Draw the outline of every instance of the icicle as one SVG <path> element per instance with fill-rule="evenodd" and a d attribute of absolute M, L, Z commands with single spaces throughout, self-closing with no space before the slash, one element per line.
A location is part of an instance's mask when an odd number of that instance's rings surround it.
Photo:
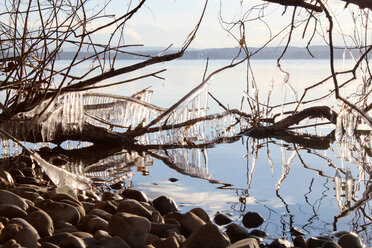
<path fill-rule="evenodd" d="M 336 141 L 340 141 L 343 135 L 343 119 L 344 111 L 341 111 L 337 117 L 336 124 L 335 137 Z"/>
<path fill-rule="evenodd" d="M 340 204 L 342 207 L 341 201 L 342 203 L 341 198 L 341 192 L 342 188 L 341 184 L 342 182 L 342 178 L 340 174 L 338 169 L 336 169 L 335 177 L 334 178 L 335 184 L 335 188 L 336 198 L 339 203 L 339 206 Z"/>
<path fill-rule="evenodd" d="M 346 134 L 350 137 L 353 137 L 354 136 L 355 122 L 355 117 L 351 111 L 348 115 L 347 126 L 346 130 Z"/>
<path fill-rule="evenodd" d="M 346 173 L 345 184 L 345 197 L 347 202 L 350 202 L 352 197 L 353 185 L 353 178 L 350 169 L 348 168 Z"/>

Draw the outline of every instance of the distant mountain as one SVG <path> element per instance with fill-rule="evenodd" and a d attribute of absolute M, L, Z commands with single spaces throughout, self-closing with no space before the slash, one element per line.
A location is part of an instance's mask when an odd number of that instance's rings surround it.
<path fill-rule="evenodd" d="M 224 48 L 202 49 L 190 49 L 186 51 L 181 59 L 206 59 L 208 58 L 212 60 L 217 59 L 234 59 L 239 52 L 238 46 L 233 48 Z M 311 46 L 307 49 L 303 47 L 292 47 L 288 47 L 283 59 L 329 59 L 330 55 L 329 48 L 328 46 Z M 156 56 L 164 51 L 160 48 L 145 48 L 137 47 L 135 48 L 124 50 L 129 53 L 118 53 L 116 59 L 121 60 L 126 60 L 145 59 L 145 57 L 137 56 L 134 54 L 144 54 L 148 56 Z M 284 50 L 283 46 L 278 47 L 266 47 L 262 49 L 257 53 L 256 53 L 259 48 L 251 47 L 248 49 L 252 55 L 251 59 L 278 59 Z M 340 48 L 334 48 L 334 55 L 335 59 L 342 59 L 344 56 L 344 49 Z M 59 59 L 64 59 L 62 60 L 70 59 L 74 56 L 74 52 L 70 51 L 60 53 Z M 81 52 L 77 59 L 90 58 L 94 53 L 86 52 Z M 167 54 L 177 51 L 173 48 L 163 53 L 163 54 Z M 348 51 L 345 55 L 345 59 L 352 59 Z M 356 49 L 352 54 L 357 55 L 358 51 Z M 242 58 L 244 54 L 242 54 L 237 58 Z"/>

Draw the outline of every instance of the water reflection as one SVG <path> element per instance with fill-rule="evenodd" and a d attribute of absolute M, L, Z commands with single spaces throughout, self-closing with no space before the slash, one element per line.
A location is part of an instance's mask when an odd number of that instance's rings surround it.
<path fill-rule="evenodd" d="M 314 134 L 289 132 L 276 134 L 269 138 L 257 139 L 246 137 L 241 134 L 246 125 L 236 121 L 235 112 L 230 112 L 186 126 L 169 125 L 147 137 L 140 137 L 137 143 L 130 147 L 110 146 L 96 146 L 81 147 L 73 143 L 68 147 L 43 148 L 38 151 L 45 160 L 52 164 L 59 160 L 59 166 L 68 172 L 91 179 L 98 186 L 108 188 L 118 182 L 143 188 L 149 195 L 162 194 L 169 195 L 184 206 L 201 206 L 207 208 L 210 214 L 218 210 L 231 211 L 237 219 L 247 211 L 257 210 L 265 215 L 266 221 L 262 229 L 276 237 L 290 238 L 288 230 L 292 227 L 299 227 L 311 235 L 325 235 L 332 231 L 346 229 L 356 232 L 367 244 L 371 243 L 371 210 L 370 201 L 372 197 L 371 170 L 371 137 L 369 131 L 354 132 L 353 137 L 335 137 L 334 132 L 321 136 Z M 162 181 L 156 184 L 136 182 L 139 172 L 145 176 L 151 176 L 150 168 L 154 167 L 158 161 L 183 176 L 193 178 L 213 184 L 212 189 L 204 189 L 200 191 L 187 189 L 191 185 L 166 183 Z M 240 163 L 244 165 L 237 171 L 231 170 L 228 164 L 222 173 L 216 173 L 215 164 L 211 162 L 211 155 L 219 145 L 229 144 L 235 149 L 243 146 Z M 2 157 L 10 156 L 19 153 L 20 148 L 3 138 L 2 147 Z M 238 174 L 240 179 L 228 179 L 227 174 Z"/>

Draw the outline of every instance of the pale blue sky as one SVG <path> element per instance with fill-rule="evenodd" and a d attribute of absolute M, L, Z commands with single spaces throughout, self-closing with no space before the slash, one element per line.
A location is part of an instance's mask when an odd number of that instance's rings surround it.
<path fill-rule="evenodd" d="M 200 0 L 148 0 L 144 6 L 127 23 L 125 27 L 125 44 L 142 44 L 147 47 L 167 47 L 172 44 L 175 47 L 181 47 L 187 36 L 191 32 L 198 20 L 204 5 L 204 1 Z M 222 4 L 222 16 L 227 21 L 236 21 L 243 18 L 248 10 L 253 6 L 267 2 L 259 0 L 209 0 L 207 10 L 196 38 L 190 46 L 194 48 L 211 48 L 234 47 L 238 45 L 237 41 L 225 31 L 222 28 L 219 22 L 219 18 L 220 4 Z M 289 24 L 292 14 L 293 7 L 289 7 L 286 12 L 283 6 L 276 4 L 270 4 L 270 7 L 264 9 L 262 21 L 258 20 L 245 22 L 246 34 L 246 42 L 248 46 L 262 46 L 269 39 L 270 33 L 274 35 L 280 30 Z M 112 0 L 105 12 L 107 14 L 114 14 L 118 17 L 127 11 L 129 1 Z M 293 42 L 292 45 L 301 46 L 305 46 L 311 33 L 309 30 L 304 39 L 301 38 L 303 26 L 292 37 Z M 106 42 L 113 28 L 107 28 L 99 31 L 99 34 L 95 38 L 102 43 Z M 98 10 L 105 3 L 102 1 L 92 0 L 87 3 L 86 9 Z M 348 13 L 348 10 L 343 10 L 343 2 L 339 0 L 329 0 L 330 4 L 339 3 L 335 11 L 338 13 Z M 339 24 L 347 31 L 352 29 L 352 22 L 346 18 L 339 18 L 343 22 Z M 88 24 L 88 27 L 95 28 L 106 23 L 108 20 L 100 19 Z M 277 40 L 269 45 L 273 46 L 280 44 L 284 45 L 287 37 L 283 36 L 276 39 Z M 249 14 L 248 19 L 254 19 L 261 13 L 262 9 L 258 8 Z M 307 11 L 299 8 L 297 17 L 301 19 L 301 15 Z M 313 44 L 321 44 L 320 38 L 315 38 Z M 132 8 L 140 1 L 138 0 L 132 0 Z M 32 23 L 38 29 L 38 20 Z M 233 33 L 238 36 L 238 29 L 234 29 Z M 327 28 L 328 24 L 326 21 L 323 30 Z M 6 23 L 5 16 L 0 17 Z M 267 23 L 267 27 L 263 21 Z"/>
<path fill-rule="evenodd" d="M 205 1 L 197 0 L 148 0 L 146 3 L 146 8 L 142 8 L 133 18 L 126 27 L 126 42 L 140 43 L 146 46 L 157 46 L 166 47 L 171 44 L 175 47 L 180 47 L 188 34 L 197 22 L 203 7 Z M 226 21 L 240 20 L 246 12 L 253 6 L 265 3 L 264 1 L 258 0 L 240 1 L 242 0 L 209 0 L 207 10 L 201 26 L 196 38 L 190 47 L 197 48 L 210 48 L 233 47 L 239 44 L 225 31 L 221 27 L 218 17 L 220 9 L 220 4 L 222 4 L 222 15 Z M 292 14 L 293 7 L 289 7 L 284 13 L 284 7 L 277 4 L 271 4 L 264 12 L 265 16 L 263 19 L 270 27 L 273 35 L 274 34 L 289 24 Z M 261 46 L 269 39 L 270 32 L 266 25 L 261 21 L 256 20 L 251 22 L 246 22 L 246 41 L 248 46 Z M 305 46 L 312 33 L 308 31 L 304 39 L 302 39 L 303 26 L 292 36 L 293 41 L 292 45 Z M 347 16 L 350 12 L 344 9 L 344 3 L 339 0 L 329 0 L 333 12 Z M 347 31 L 353 27 L 352 22 L 345 17 L 342 16 L 340 25 Z M 284 44 L 287 39 L 283 35 L 270 45 Z M 249 18 L 252 19 L 259 15 L 261 8 L 250 13 Z M 324 44 L 320 38 L 315 38 L 313 44 Z M 301 14 L 305 14 L 306 10 L 299 8 L 298 16 L 301 20 Z M 336 38 L 340 45 L 342 40 Z M 337 22 L 334 27 L 337 28 Z M 327 28 L 327 24 L 323 28 Z"/>

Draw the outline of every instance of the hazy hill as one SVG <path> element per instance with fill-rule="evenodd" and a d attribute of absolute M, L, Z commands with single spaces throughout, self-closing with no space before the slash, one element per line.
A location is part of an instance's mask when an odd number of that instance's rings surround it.
<path fill-rule="evenodd" d="M 187 50 L 181 59 L 233 59 L 238 54 L 239 48 L 235 47 L 233 48 L 224 48 L 202 49 L 193 49 Z M 250 47 L 249 51 L 253 54 L 252 59 L 278 59 L 285 47 L 266 47 L 254 55 L 258 48 Z M 313 59 L 313 58 L 305 47 L 288 47 L 283 59 Z M 329 48 L 326 46 L 310 46 L 309 50 L 315 59 L 329 59 Z M 151 56 L 155 56 L 163 51 L 159 48 L 148 48 L 144 49 L 138 48 L 127 51 L 132 53 L 145 54 Z M 120 53 L 116 56 L 118 60 L 124 60 L 143 59 L 145 58 L 130 54 Z M 60 59 L 71 59 L 75 53 L 71 51 L 60 53 Z M 344 49 L 334 49 L 335 59 L 342 59 L 344 54 Z M 81 52 L 78 59 L 89 57 L 93 53 L 85 52 Z M 346 53 L 345 59 L 351 59 L 350 53 Z M 167 54 L 175 51 L 175 49 L 167 50 Z M 354 56 L 357 52 L 355 49 Z"/>

